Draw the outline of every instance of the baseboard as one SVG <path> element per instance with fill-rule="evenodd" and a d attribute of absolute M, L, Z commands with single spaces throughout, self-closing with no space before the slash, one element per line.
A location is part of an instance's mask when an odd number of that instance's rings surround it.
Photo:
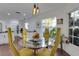
<path fill-rule="evenodd" d="M 61 52 L 59 52 L 61 56 L 72 56 L 69 54 L 64 50 L 60 48 L 56 49 L 59 51 Z"/>
<path fill-rule="evenodd" d="M 0 44 L 0 46 L 7 45 L 9 44 L 7 43 L 3 43 L 5 44 Z"/>

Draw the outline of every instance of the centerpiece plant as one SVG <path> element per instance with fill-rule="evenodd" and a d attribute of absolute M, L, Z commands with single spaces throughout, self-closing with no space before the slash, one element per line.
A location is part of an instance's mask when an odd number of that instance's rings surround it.
<path fill-rule="evenodd" d="M 56 28 L 52 28 L 50 31 L 50 37 L 53 38 L 56 36 Z"/>

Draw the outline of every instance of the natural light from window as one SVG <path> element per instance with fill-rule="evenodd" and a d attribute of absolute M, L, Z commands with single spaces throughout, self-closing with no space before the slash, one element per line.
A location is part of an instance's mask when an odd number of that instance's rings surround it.
<path fill-rule="evenodd" d="M 25 29 L 29 29 L 28 26 L 30 24 L 26 23 L 25 24 Z"/>

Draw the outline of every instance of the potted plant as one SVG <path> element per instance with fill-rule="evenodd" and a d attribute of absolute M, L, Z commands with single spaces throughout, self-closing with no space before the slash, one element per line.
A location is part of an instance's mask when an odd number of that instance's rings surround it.
<path fill-rule="evenodd" d="M 54 29 L 50 30 L 50 37 L 52 38 L 56 36 L 56 28 L 52 28 Z"/>

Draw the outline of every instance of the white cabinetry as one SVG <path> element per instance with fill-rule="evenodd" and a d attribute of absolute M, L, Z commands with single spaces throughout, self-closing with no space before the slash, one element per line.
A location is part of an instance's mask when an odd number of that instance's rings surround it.
<path fill-rule="evenodd" d="M 0 44 L 4 44 L 8 43 L 8 41 L 7 34 L 5 33 L 0 33 Z"/>
<path fill-rule="evenodd" d="M 15 20 L 10 20 L 12 21 L 0 21 L 2 24 L 2 32 L 5 32 L 7 29 L 7 27 L 11 27 L 13 29 L 11 30 L 15 32 L 11 33 L 14 34 L 12 35 L 14 39 L 14 35 L 16 36 L 17 35 L 16 31 L 17 27 L 16 29 L 17 25 L 19 25 L 19 22 Z M 0 44 L 4 44 L 8 43 L 8 37 L 7 33 L 0 33 Z"/>

